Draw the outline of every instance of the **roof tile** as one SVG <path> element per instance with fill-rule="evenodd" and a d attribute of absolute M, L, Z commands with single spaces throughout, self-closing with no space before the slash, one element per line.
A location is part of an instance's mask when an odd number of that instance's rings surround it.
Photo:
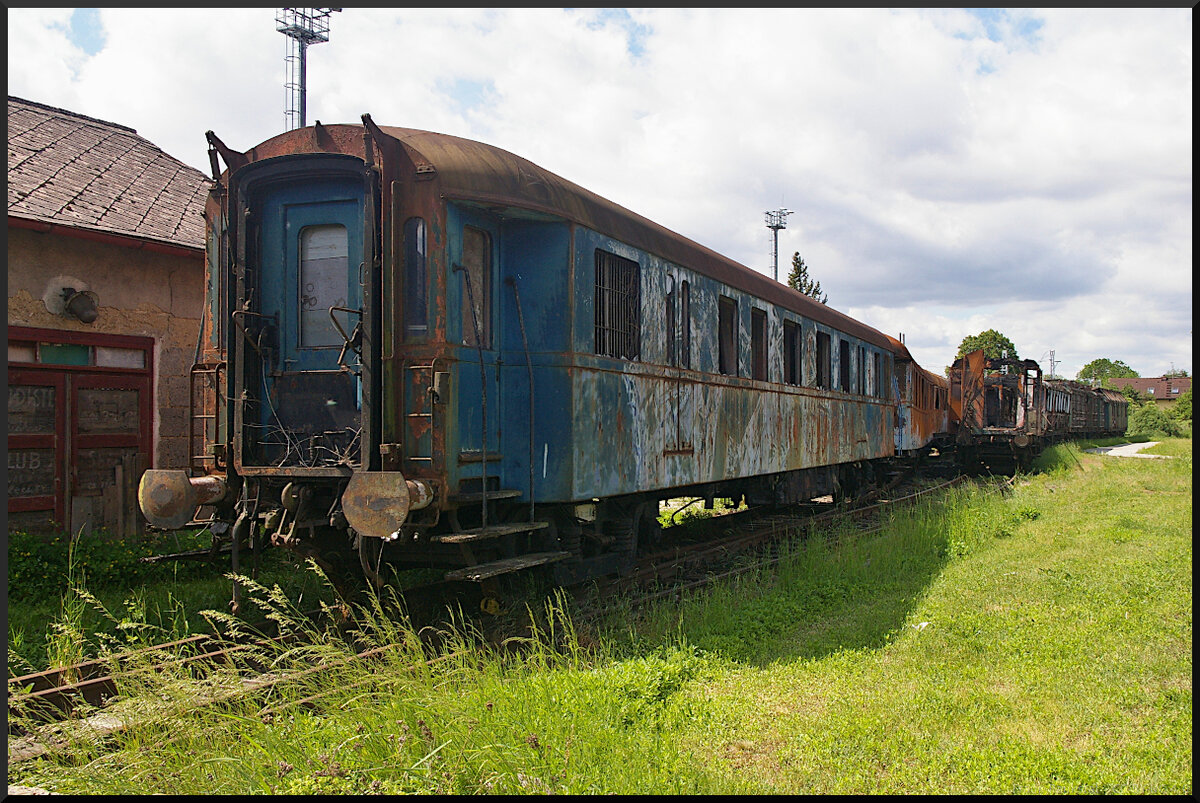
<path fill-rule="evenodd" d="M 10 96 L 8 100 L 8 211 L 11 215 L 142 237 L 194 248 L 204 248 L 203 208 L 211 182 L 199 171 L 171 157 L 130 128 Z"/>

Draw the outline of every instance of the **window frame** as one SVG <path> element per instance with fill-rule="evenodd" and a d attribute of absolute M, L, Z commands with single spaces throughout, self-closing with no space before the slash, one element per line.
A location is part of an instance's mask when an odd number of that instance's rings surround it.
<path fill-rule="evenodd" d="M 491 303 L 492 295 L 493 252 L 494 247 L 492 233 L 482 227 L 464 224 L 462 228 L 462 243 L 461 254 L 463 272 L 461 302 L 462 338 L 464 345 L 491 350 L 493 341 Z M 482 236 L 481 247 L 478 252 L 482 257 L 481 264 L 475 265 L 469 264 L 468 232 Z M 473 296 L 480 320 L 474 321 L 470 315 Z M 476 323 L 480 332 L 477 343 L 475 329 Z M 466 290 L 469 276 L 471 284 L 470 293 Z"/>
<path fill-rule="evenodd" d="M 739 372 L 738 303 L 736 299 L 721 294 L 718 298 L 718 356 L 717 367 L 720 374 L 730 376 L 740 376 Z"/>
<path fill-rule="evenodd" d="M 799 387 L 802 383 L 803 347 L 803 334 L 802 327 L 799 322 L 784 320 L 783 325 L 783 356 L 784 368 L 783 379 L 784 383 Z"/>
<path fill-rule="evenodd" d="M 766 310 L 751 306 L 751 378 L 760 381 L 769 381 L 768 338 L 768 319 Z"/>
<path fill-rule="evenodd" d="M 816 388 L 824 390 L 832 390 L 833 379 L 832 370 L 832 334 L 817 330 L 816 335 L 817 352 L 816 357 L 816 374 L 814 382 Z"/>

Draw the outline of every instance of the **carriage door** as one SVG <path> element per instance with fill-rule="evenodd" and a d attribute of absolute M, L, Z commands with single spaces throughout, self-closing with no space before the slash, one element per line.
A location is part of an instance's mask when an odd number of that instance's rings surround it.
<path fill-rule="evenodd" d="M 286 185 L 269 193 L 263 203 L 261 239 L 261 314 L 277 321 L 277 355 L 262 381 L 270 403 L 261 405 L 263 431 L 283 430 L 287 464 L 328 465 L 347 461 L 356 463 L 362 433 L 363 383 L 361 355 L 364 288 L 368 270 L 364 262 L 363 186 L 360 179 L 348 178 L 301 185 Z"/>
<path fill-rule="evenodd" d="M 459 460 L 462 477 L 495 476 L 498 468 L 477 472 L 486 451 L 488 464 L 498 461 L 500 450 L 500 398 L 498 378 L 498 328 L 494 317 L 499 240 L 499 230 L 493 223 L 481 216 L 463 212 L 461 231 L 453 257 L 453 274 L 450 280 L 458 287 L 461 341 L 464 346 L 459 367 Z"/>

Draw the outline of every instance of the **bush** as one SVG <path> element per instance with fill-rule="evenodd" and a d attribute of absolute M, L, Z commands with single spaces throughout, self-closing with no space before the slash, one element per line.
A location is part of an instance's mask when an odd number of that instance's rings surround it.
<path fill-rule="evenodd" d="M 1141 405 L 1131 408 L 1126 435 L 1160 435 L 1170 437 L 1183 437 L 1184 433 L 1178 422 L 1151 403 Z"/>
<path fill-rule="evenodd" d="M 210 536 L 203 532 L 179 535 L 178 542 L 173 534 L 157 533 L 130 539 L 112 537 L 102 533 L 76 539 L 72 556 L 71 538 L 64 534 L 50 536 L 17 531 L 8 533 L 8 599 L 35 601 L 59 598 L 67 592 L 69 563 L 74 560 L 76 578 L 93 589 L 113 586 L 130 587 L 152 581 L 212 574 L 212 567 L 201 561 L 146 563 L 138 562 L 141 557 L 204 547 L 211 543 Z"/>
<path fill-rule="evenodd" d="M 1190 389 L 1181 394 L 1172 408 L 1171 414 L 1176 420 L 1191 422 L 1192 418 L 1192 392 Z"/>

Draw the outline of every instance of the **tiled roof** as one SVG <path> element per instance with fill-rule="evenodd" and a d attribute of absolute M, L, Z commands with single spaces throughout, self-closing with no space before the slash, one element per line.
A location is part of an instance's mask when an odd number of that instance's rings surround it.
<path fill-rule="evenodd" d="M 199 249 L 204 248 L 203 208 L 211 182 L 203 173 L 171 157 L 130 128 L 10 96 L 8 100 L 8 212 L 10 216 L 159 241 Z"/>
<path fill-rule="evenodd" d="M 1173 399 L 1191 389 L 1192 377 L 1138 377 L 1134 378 L 1114 378 L 1110 380 L 1114 388 L 1122 388 L 1128 386 L 1139 392 L 1149 394 L 1158 399 Z"/>

